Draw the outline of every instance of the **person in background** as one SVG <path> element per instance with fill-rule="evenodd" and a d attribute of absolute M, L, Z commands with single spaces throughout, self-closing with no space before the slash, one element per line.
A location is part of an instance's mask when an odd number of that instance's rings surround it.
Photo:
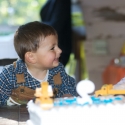
<path fill-rule="evenodd" d="M 15 62 L 12 64 L 5 66 L 0 74 L 0 106 L 4 105 L 25 104 L 31 99 L 33 99 L 33 96 L 37 87 L 41 87 L 41 83 L 44 81 L 48 81 L 48 83 L 52 86 L 55 98 L 58 97 L 64 97 L 77 96 L 75 79 L 71 77 L 66 73 L 63 65 L 59 62 L 59 58 L 62 52 L 62 51 L 58 46 L 58 37 L 57 33 L 54 28 L 50 26 L 40 22 L 36 21 L 25 24 L 19 27 L 14 36 L 14 46 L 17 53 L 20 59 L 19 59 Z"/>
<path fill-rule="evenodd" d="M 51 26 L 56 30 L 58 35 L 59 47 L 61 48 L 62 52 L 60 59 L 60 62 L 65 66 L 67 63 L 69 59 L 70 55 L 72 51 L 72 41 L 71 24 L 71 0 L 47 0 L 46 4 L 42 7 L 40 11 L 40 15 L 41 21 Z"/>

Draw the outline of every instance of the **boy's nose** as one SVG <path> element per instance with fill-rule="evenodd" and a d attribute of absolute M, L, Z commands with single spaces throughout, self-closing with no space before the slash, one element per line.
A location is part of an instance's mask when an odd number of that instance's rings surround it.
<path fill-rule="evenodd" d="M 58 53 L 60 53 L 61 55 L 62 51 L 58 46 Z"/>

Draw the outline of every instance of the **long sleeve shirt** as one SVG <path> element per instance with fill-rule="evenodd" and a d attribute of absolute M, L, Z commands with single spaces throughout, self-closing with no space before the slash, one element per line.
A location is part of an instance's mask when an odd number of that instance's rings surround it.
<path fill-rule="evenodd" d="M 8 104 L 7 103 L 7 101 L 11 94 L 12 90 L 18 88 L 20 86 L 25 86 L 30 88 L 34 90 L 39 87 L 40 87 L 40 82 L 36 79 L 31 76 L 27 71 L 27 68 L 25 64 L 22 60 L 17 60 L 16 63 L 16 67 L 12 64 L 5 66 L 0 74 L 0 106 Z M 56 67 L 49 70 L 48 79 L 48 83 L 54 88 L 58 89 L 58 93 L 57 93 L 56 97 L 61 97 L 65 94 L 71 94 L 72 96 L 76 96 L 78 95 L 76 91 L 76 84 L 75 79 L 69 76 L 65 71 L 64 67 L 60 62 L 59 65 Z M 55 85 L 53 77 L 58 73 L 60 73 L 61 78 L 62 82 L 61 84 L 56 84 Z M 24 74 L 25 82 L 19 83 L 17 83 L 17 79 L 16 75 L 18 74 L 22 74 L 22 73 Z"/>

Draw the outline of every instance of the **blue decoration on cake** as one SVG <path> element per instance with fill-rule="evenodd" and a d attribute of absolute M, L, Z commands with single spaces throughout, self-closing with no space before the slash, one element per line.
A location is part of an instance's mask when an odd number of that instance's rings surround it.
<path fill-rule="evenodd" d="M 54 101 L 54 106 L 64 106 L 73 105 L 82 106 L 89 105 L 89 102 L 86 102 L 82 104 L 80 104 L 77 102 L 77 98 L 75 97 L 73 98 L 63 98 L 65 99 L 61 98 L 60 98 Z M 92 102 L 94 104 L 104 104 L 113 103 L 114 101 L 118 101 L 122 100 L 122 98 L 117 96 L 115 97 L 109 97 L 111 96 L 107 97 L 109 96 L 104 97 L 104 99 L 102 99 L 99 97 L 91 96 Z"/>

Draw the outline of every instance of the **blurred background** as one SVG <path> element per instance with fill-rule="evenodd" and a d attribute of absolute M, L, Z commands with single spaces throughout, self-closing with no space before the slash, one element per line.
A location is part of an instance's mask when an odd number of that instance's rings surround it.
<path fill-rule="evenodd" d="M 13 37 L 15 32 L 20 25 L 27 23 L 31 21 L 35 21 L 36 20 L 40 21 L 40 17 L 39 12 L 41 8 L 45 2 L 46 0 L 12 0 L 0 0 L 0 34 L 0 72 L 3 67 L 3 66 L 11 63 L 17 59 L 18 57 L 15 51 L 13 44 Z"/>
<path fill-rule="evenodd" d="M 65 67 L 67 73 L 75 78 L 77 82 L 83 79 L 88 79 L 92 80 L 95 84 L 96 90 L 100 88 L 103 84 L 107 84 L 111 83 L 114 84 L 118 82 L 124 76 L 125 72 L 124 65 L 125 67 L 125 58 L 124 60 L 125 50 L 125 5 L 124 0 L 93 0 L 71 0 L 71 4 L 72 38 L 72 51 L 69 58 L 68 62 Z M 0 62 L 1 70 L 4 65 L 11 63 L 18 58 L 13 46 L 13 37 L 14 33 L 19 26 L 28 22 L 37 20 L 41 22 L 40 13 L 41 9 L 48 0 L 0 0 L 0 58 Z"/>
<path fill-rule="evenodd" d="M 7 25 L 12 26 L 21 25 L 28 22 L 38 20 L 40 20 L 39 13 L 40 10 L 42 6 L 45 2 L 47 0 L 26 0 L 28 1 L 22 0 L 0 0 L 0 13 L 1 17 L 0 22 L 1 25 Z"/>

